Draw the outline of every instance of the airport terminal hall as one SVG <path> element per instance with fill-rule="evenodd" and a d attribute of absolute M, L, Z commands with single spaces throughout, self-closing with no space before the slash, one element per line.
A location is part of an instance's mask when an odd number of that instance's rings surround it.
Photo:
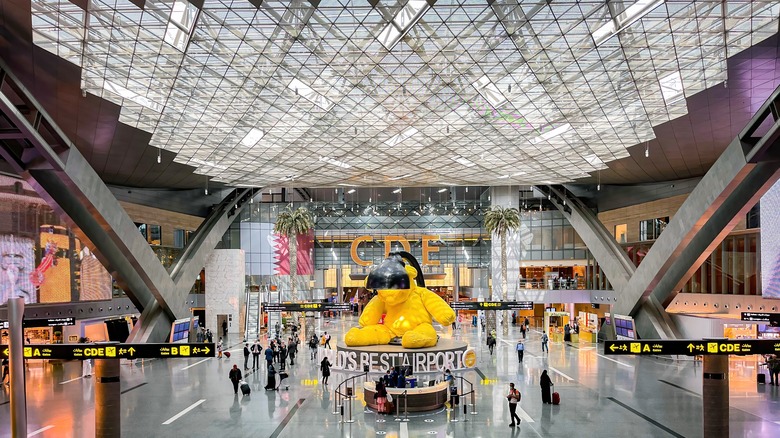
<path fill-rule="evenodd" d="M 0 0 L 0 438 L 241 437 L 284 438 L 656 438 L 780 438 L 780 0 Z"/>

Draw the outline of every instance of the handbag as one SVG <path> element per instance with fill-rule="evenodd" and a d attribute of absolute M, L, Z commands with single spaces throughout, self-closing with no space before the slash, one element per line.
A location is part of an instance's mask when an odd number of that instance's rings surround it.
<path fill-rule="evenodd" d="M 393 401 L 392 395 L 389 393 L 388 392 L 386 397 L 387 401 L 392 403 Z"/>

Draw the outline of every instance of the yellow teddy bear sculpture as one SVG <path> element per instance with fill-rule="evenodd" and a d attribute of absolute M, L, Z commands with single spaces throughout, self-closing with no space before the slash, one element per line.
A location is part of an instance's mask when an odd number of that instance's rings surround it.
<path fill-rule="evenodd" d="M 436 346 L 437 335 L 432 323 L 432 317 L 443 326 L 449 326 L 456 320 L 455 312 L 442 298 L 426 288 L 417 286 L 415 282 L 417 271 L 411 265 L 406 265 L 405 269 L 409 276 L 410 289 L 378 290 L 378 295 L 371 299 L 364 309 L 359 320 L 360 328 L 354 327 L 345 334 L 345 342 L 347 346 L 387 345 L 394 337 L 401 337 L 402 346 L 410 349 Z M 378 323 L 384 313 L 385 315 L 383 324 Z"/>

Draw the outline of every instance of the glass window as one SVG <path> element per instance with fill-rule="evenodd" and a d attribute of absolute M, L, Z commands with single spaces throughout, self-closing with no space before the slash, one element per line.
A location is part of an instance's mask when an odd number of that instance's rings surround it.
<path fill-rule="evenodd" d="M 627 224 L 620 224 L 614 226 L 614 236 L 618 243 L 626 243 L 627 241 Z"/>
<path fill-rule="evenodd" d="M 644 220 L 640 222 L 640 233 L 639 239 L 640 241 L 653 240 L 658 238 L 665 227 L 669 220 L 669 217 L 662 217 L 664 218 L 659 218 Z"/>
<path fill-rule="evenodd" d="M 186 243 L 186 231 L 182 229 L 175 229 L 174 232 L 174 243 L 173 243 L 175 248 L 184 248 L 184 247 Z"/>
<path fill-rule="evenodd" d="M 148 241 L 148 231 L 147 224 L 141 223 L 137 223 L 134 225 L 136 225 L 139 231 L 144 238 L 144 239 Z"/>
<path fill-rule="evenodd" d="M 149 225 L 149 237 L 148 241 L 151 245 L 155 245 L 159 246 L 162 245 L 161 229 L 161 225 Z"/>

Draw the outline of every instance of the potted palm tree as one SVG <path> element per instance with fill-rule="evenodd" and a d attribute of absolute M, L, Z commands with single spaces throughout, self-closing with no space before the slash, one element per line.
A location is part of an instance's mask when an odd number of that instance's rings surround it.
<path fill-rule="evenodd" d="M 487 231 L 492 235 L 497 235 L 500 239 L 502 285 L 502 300 L 507 302 L 508 296 L 507 261 L 506 240 L 508 232 L 517 230 L 520 226 L 520 218 L 518 208 L 505 208 L 501 206 L 495 206 L 485 213 L 484 221 L 484 225 Z M 508 322 L 505 316 L 502 323 L 502 331 L 504 335 L 508 335 Z"/>
<path fill-rule="evenodd" d="M 297 275 L 297 236 L 308 232 L 315 225 L 311 214 L 305 207 L 300 207 L 295 210 L 288 206 L 285 210 L 279 213 L 274 228 L 274 232 L 280 235 L 286 236 L 288 240 L 288 246 L 291 286 L 291 300 L 298 301 L 296 275 Z"/>

